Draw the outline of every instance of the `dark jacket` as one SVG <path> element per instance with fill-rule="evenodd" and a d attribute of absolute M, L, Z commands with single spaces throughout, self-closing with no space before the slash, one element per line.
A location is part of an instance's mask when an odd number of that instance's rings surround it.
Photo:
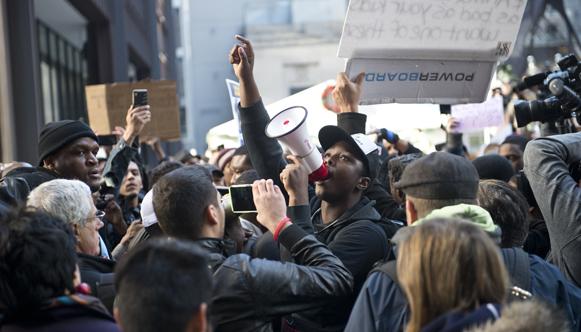
<path fill-rule="evenodd" d="M 332 254 L 327 247 L 295 225 L 291 225 L 280 233 L 279 242 L 290 251 L 297 264 L 276 262 L 262 259 L 253 259 L 245 254 L 234 255 L 226 259 L 214 274 L 215 285 L 211 310 L 211 318 L 217 332 L 228 331 L 272 331 L 271 321 L 279 316 L 326 306 L 333 306 L 337 298 L 348 295 L 352 292 L 352 276 L 339 259 Z"/>
<path fill-rule="evenodd" d="M 140 213 L 140 207 L 130 207 L 127 201 L 119 195 L 119 190 L 127 171 L 131 161 L 135 162 L 138 166 L 142 179 L 143 188 L 147 191 L 147 179 L 139 151 L 139 142 L 136 138 L 131 146 L 126 143 L 122 138 L 113 148 L 110 153 L 103 171 L 104 185 L 110 188 L 107 192 L 115 195 L 117 202 L 121 208 L 124 220 L 128 226 L 134 221 L 141 218 Z M 101 228 L 99 232 L 107 246 L 108 250 L 112 251 L 119 243 L 123 236 L 116 231 L 114 226 L 109 221 L 105 219 L 105 225 Z M 141 202 L 142 197 L 140 192 L 139 202 Z"/>
<path fill-rule="evenodd" d="M 266 136 L 264 130 L 270 118 L 261 100 L 251 107 L 245 108 L 240 108 L 240 115 L 241 129 L 248 152 L 254 167 L 262 179 L 272 179 L 281 189 L 286 197 L 287 195 L 279 176 L 287 163 L 283 157 L 283 152 L 281 147 L 276 140 Z M 376 200 L 375 208 L 382 216 L 392 219 L 397 219 L 401 214 L 401 210 L 398 204 L 378 181 L 374 180 L 369 188 L 366 190 L 365 195 L 371 200 Z M 365 132 L 365 127 L 366 115 L 358 113 L 340 113 L 337 118 L 337 124 L 350 134 Z M 311 186 L 309 193 L 313 197 L 314 191 Z"/>
<path fill-rule="evenodd" d="M 35 332 L 75 332 L 79 331 L 88 332 L 119 332 L 120 330 L 113 318 L 96 298 L 80 295 L 58 297 L 43 309 L 36 311 L 28 311 L 23 316 L 10 315 L 3 318 L 0 322 L 0 332 L 20 332 L 24 331 Z"/>
<path fill-rule="evenodd" d="M 576 181 L 570 176 L 570 167 L 581 160 L 581 133 L 574 133 L 538 139 L 528 143 L 524 153 L 524 171 L 546 223 L 550 238 L 551 251 L 548 259 L 559 268 L 568 279 L 581 286 L 581 189 Z"/>
<path fill-rule="evenodd" d="M 353 293 L 336 301 L 332 307 L 320 307 L 310 311 L 298 313 L 287 319 L 285 324 L 301 331 L 342 331 L 346 323 L 354 302 L 369 272 L 377 261 L 386 258 L 388 251 L 387 239 L 384 232 L 376 223 L 381 217 L 373 206 L 374 202 L 364 196 L 358 203 L 333 222 L 326 225 L 322 223 L 320 215 L 320 207 L 321 201 L 315 198 L 310 206 L 289 207 L 287 213 L 291 219 L 297 220 L 296 224 L 302 227 L 307 233 L 314 234 L 318 240 L 327 245 L 330 250 L 336 255 L 353 275 L 354 282 Z"/>
<path fill-rule="evenodd" d="M 139 142 L 136 138 L 131 146 L 126 143 L 124 139 L 121 139 L 114 147 L 110 153 L 104 169 L 103 174 L 107 181 L 107 185 L 116 189 L 115 194 L 117 195 L 119 188 L 128 169 L 130 162 L 133 161 L 137 163 L 141 173 L 142 164 L 139 152 Z M 147 185 L 144 181 L 143 185 L 145 189 Z"/>
<path fill-rule="evenodd" d="M 92 295 L 102 301 L 106 308 L 112 312 L 115 293 L 113 285 L 114 281 L 114 275 L 115 261 L 95 256 L 78 253 L 78 264 L 82 282 L 87 283 L 91 287 Z"/>
<path fill-rule="evenodd" d="M 25 204 L 30 192 L 42 183 L 59 178 L 60 176 L 54 172 L 42 167 L 21 167 L 8 172 L 5 177 L 0 180 L 0 200 L 13 206 L 16 206 L 20 204 Z"/>
<path fill-rule="evenodd" d="M 235 246 L 231 241 L 226 241 L 221 239 L 213 238 L 204 238 L 194 241 L 208 253 L 208 261 L 209 267 L 213 273 L 222 265 L 226 258 L 236 253 Z"/>
<path fill-rule="evenodd" d="M 497 320 L 500 317 L 501 309 L 500 305 L 496 304 L 490 304 L 490 303 L 481 306 L 475 310 L 467 313 L 458 311 L 447 313 L 438 317 L 420 329 L 423 332 L 460 332 L 470 328 L 482 325 L 488 322 Z"/>
<path fill-rule="evenodd" d="M 313 234 L 337 256 L 349 270 L 354 278 L 354 288 L 355 292 L 335 303 L 332 308 L 319 308 L 293 316 L 287 320 L 286 324 L 302 331 L 316 330 L 321 331 L 341 331 L 345 324 L 359 288 L 375 262 L 386 257 L 388 245 L 387 239 L 380 226 L 374 224 L 382 217 L 374 208 L 374 203 L 367 198 L 364 198 L 337 220 L 329 225 L 323 226 L 317 212 L 321 202 L 315 197 L 311 198 L 311 207 L 289 207 L 287 212 L 290 218 L 303 228 L 308 234 Z M 254 166 L 261 178 L 272 179 L 284 191 L 284 187 L 280 180 L 279 175 L 286 165 L 281 148 L 277 141 L 266 136 L 264 132 L 269 117 L 261 101 L 248 108 L 241 108 L 240 115 L 242 133 L 251 159 Z M 367 197 L 375 197 L 384 203 L 389 194 L 375 181 L 373 186 L 366 193 Z M 355 123 L 347 121 L 351 128 L 347 128 L 348 132 L 361 131 L 361 122 Z M 341 122 L 346 119 L 365 119 L 365 115 L 351 115 L 339 118 Z M 397 206 L 396 202 L 388 202 L 388 205 L 392 203 Z"/>
<path fill-rule="evenodd" d="M 405 295 L 398 285 L 386 274 L 381 272 L 372 272 L 366 282 L 358 297 L 345 330 L 346 332 L 357 331 L 365 332 L 370 331 L 402 331 L 408 321 L 409 311 Z M 534 255 L 528 255 L 530 266 L 530 284 L 533 297 L 552 304 L 562 309 L 566 314 L 574 331 L 579 331 L 581 327 L 581 290 L 564 277 L 555 266 Z M 515 249 L 507 248 L 502 250 L 504 260 L 508 259 L 506 255 Z M 512 279 L 515 279 L 514 272 L 508 269 Z"/>

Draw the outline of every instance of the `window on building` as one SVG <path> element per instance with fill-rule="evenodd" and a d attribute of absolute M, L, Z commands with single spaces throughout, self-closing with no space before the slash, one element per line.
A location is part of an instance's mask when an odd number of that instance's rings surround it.
<path fill-rule="evenodd" d="M 39 48 L 42 98 L 45 122 L 56 121 L 66 119 L 87 119 L 84 88 L 87 76 L 86 61 L 81 51 L 41 21 L 37 21 L 37 28 Z"/>

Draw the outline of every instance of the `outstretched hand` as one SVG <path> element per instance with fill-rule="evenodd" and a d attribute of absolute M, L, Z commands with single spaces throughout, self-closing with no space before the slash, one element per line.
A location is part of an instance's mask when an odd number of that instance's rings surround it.
<path fill-rule="evenodd" d="M 449 117 L 448 120 L 446 127 L 446 132 L 450 134 L 455 133 L 459 133 L 458 128 L 460 125 L 460 121 L 453 117 Z"/>
<path fill-rule="evenodd" d="M 349 78 L 345 72 L 340 72 L 337 76 L 335 87 L 332 93 L 334 99 L 339 109 L 339 113 L 358 112 L 358 105 L 360 100 L 365 73 L 359 73 L 355 79 L 351 80 Z"/>
<path fill-rule="evenodd" d="M 274 233 L 278 224 L 286 215 L 286 204 L 285 199 L 279 187 L 273 184 L 273 182 L 270 178 L 269 180 L 258 180 L 253 183 L 252 187 L 254 202 L 257 209 L 257 220 L 270 231 Z"/>
<path fill-rule="evenodd" d="M 240 82 L 242 82 L 253 78 L 254 57 L 254 53 L 253 48 L 251 42 L 247 39 L 239 35 L 234 36 L 238 42 L 231 50 L 229 56 L 229 61 L 233 66 L 234 71 L 236 75 Z"/>
<path fill-rule="evenodd" d="M 139 135 L 147 123 L 151 121 L 150 105 L 135 107 L 132 105 L 129 109 L 126 116 L 126 128 L 123 137 L 129 146 L 132 144 L 134 139 Z"/>

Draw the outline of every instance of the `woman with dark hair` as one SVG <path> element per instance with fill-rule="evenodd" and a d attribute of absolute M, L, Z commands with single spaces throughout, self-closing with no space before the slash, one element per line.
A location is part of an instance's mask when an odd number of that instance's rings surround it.
<path fill-rule="evenodd" d="M 433 219 L 413 228 L 413 233 L 398 247 L 397 271 L 400 283 L 409 302 L 411 316 L 405 332 L 432 331 L 461 331 L 466 328 L 480 325 L 488 321 L 497 319 L 500 314 L 500 305 L 504 302 L 509 290 L 508 275 L 497 246 L 485 232 L 472 223 L 457 219 L 446 220 Z"/>
<path fill-rule="evenodd" d="M 8 215 L 0 220 L 0 231 L 8 236 L 0 238 L 0 306 L 3 316 L 0 315 L 0 332 L 21 331 L 94 331 L 115 332 L 119 330 L 112 317 L 98 299 L 83 294 L 88 292 L 88 287 L 80 282 L 76 251 L 77 241 L 72 229 L 60 219 L 50 215 L 25 209 L 16 215 Z"/>

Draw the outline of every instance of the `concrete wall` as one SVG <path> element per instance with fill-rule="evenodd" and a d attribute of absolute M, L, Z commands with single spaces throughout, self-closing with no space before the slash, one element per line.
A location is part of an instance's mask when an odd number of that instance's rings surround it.
<path fill-rule="evenodd" d="M 271 103 L 288 96 L 293 88 L 306 88 L 317 84 L 329 79 L 335 79 L 338 72 L 344 71 L 344 60 L 336 57 L 337 43 L 328 43 L 324 44 L 283 46 L 279 47 L 257 47 L 254 73 L 265 104 Z"/>
<path fill-rule="evenodd" d="M 186 123 L 188 135 L 183 141 L 186 148 L 195 148 L 202 153 L 206 148 L 205 136 L 208 130 L 214 126 L 233 118 L 225 82 L 226 78 L 235 79 L 231 66 L 228 62 L 228 53 L 235 41 L 232 36 L 243 32 L 243 14 L 245 6 L 250 0 L 216 0 L 212 1 L 182 0 L 180 12 L 183 47 L 183 72 L 185 91 Z"/>

